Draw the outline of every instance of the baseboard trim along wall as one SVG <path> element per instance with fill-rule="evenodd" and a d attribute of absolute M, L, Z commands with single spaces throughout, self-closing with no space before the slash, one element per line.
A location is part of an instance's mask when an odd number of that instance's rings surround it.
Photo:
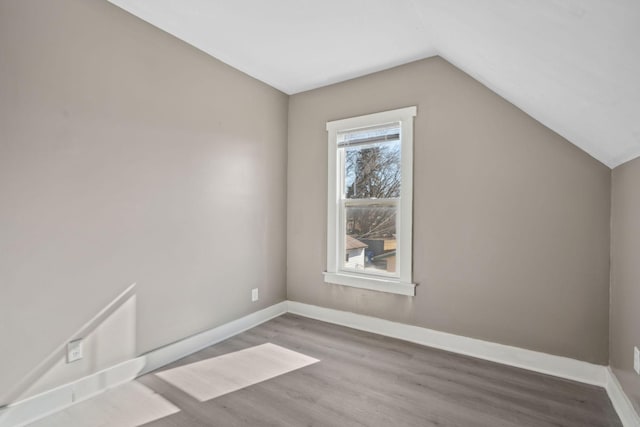
<path fill-rule="evenodd" d="M 516 367 L 605 388 L 624 427 L 640 427 L 640 418 L 609 367 L 568 358 L 461 336 L 358 314 L 311 305 L 288 300 L 288 312 L 302 316 L 398 339 Z"/>
<path fill-rule="evenodd" d="M 415 326 L 390 321 L 378 318 L 291 301 L 288 301 L 288 312 L 323 321 L 419 344 L 499 363 L 572 380 L 584 383 L 605 387 L 607 382 L 606 367 L 568 358 L 461 336 Z"/>
<path fill-rule="evenodd" d="M 622 422 L 625 427 L 640 427 L 640 418 L 609 367 L 589 363 L 577 360 L 451 334 L 416 326 L 408 325 L 368 316 L 291 301 L 284 301 L 238 319 L 157 349 L 136 358 L 113 367 L 0 409 L 0 427 L 22 426 L 121 384 L 215 344 L 288 312 L 302 316 L 461 354 L 605 388 Z"/>
<path fill-rule="evenodd" d="M 640 427 L 640 416 L 636 411 L 631 401 L 623 390 L 619 382 L 610 367 L 607 367 L 607 383 L 605 388 L 614 407 L 624 427 Z"/>
<path fill-rule="evenodd" d="M 157 349 L 145 354 L 146 364 L 140 375 L 145 374 L 180 359 L 231 337 L 281 315 L 287 312 L 287 301 L 281 302 L 222 325 Z"/>
<path fill-rule="evenodd" d="M 91 375 L 23 400 L 11 404 L 0 409 L 0 427 L 17 427 L 22 426 L 64 409 L 74 404 L 92 397 L 114 387 L 134 379 L 139 376 L 187 356 L 283 314 L 287 312 L 287 301 L 279 303 L 250 314 L 241 318 L 157 349 L 131 360 L 126 361 Z"/>
<path fill-rule="evenodd" d="M 92 397 L 114 387 L 135 379 L 139 374 L 144 366 L 144 357 L 139 357 L 121 363 L 93 374 L 9 405 L 0 410 L 0 427 L 13 427 L 22 426 L 64 409 L 74 404 Z"/>

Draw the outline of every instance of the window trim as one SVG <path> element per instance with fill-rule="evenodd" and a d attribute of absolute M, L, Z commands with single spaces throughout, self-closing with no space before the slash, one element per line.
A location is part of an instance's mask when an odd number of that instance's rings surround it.
<path fill-rule="evenodd" d="M 336 284 L 397 294 L 415 296 L 415 285 L 412 281 L 412 243 L 413 179 L 413 119 L 417 114 L 417 106 L 398 109 L 349 118 L 327 122 L 326 127 L 328 134 L 328 180 L 327 203 L 327 270 L 324 274 L 324 282 L 332 284 Z M 400 244 L 398 248 L 398 265 L 399 277 L 393 277 L 340 270 L 340 237 L 342 229 L 340 220 L 341 190 L 338 172 L 341 162 L 337 145 L 337 136 L 340 132 L 379 125 L 393 122 L 401 122 L 401 183 L 398 224 Z"/>

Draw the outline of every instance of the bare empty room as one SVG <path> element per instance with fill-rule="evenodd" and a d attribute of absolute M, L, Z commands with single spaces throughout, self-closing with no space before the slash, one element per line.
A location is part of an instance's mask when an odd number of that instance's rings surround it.
<path fill-rule="evenodd" d="M 0 427 L 339 426 L 434 426 L 459 427 L 610 426 L 640 427 L 640 36 L 640 2 L 629 0 L 489 0 L 258 1 L 254 0 L 0 0 Z"/>

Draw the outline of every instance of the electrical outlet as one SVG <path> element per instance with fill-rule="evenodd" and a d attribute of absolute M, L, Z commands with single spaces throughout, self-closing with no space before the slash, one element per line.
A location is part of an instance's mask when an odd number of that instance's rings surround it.
<path fill-rule="evenodd" d="M 253 290 L 252 288 L 252 292 L 251 296 L 252 302 L 254 302 L 258 301 L 259 297 L 259 293 L 258 288 L 254 288 Z"/>
<path fill-rule="evenodd" d="M 639 373 L 640 375 L 640 351 L 638 347 L 634 347 L 634 369 L 638 375 Z"/>
<path fill-rule="evenodd" d="M 82 359 L 83 355 L 83 344 L 82 339 L 72 341 L 67 344 L 67 363 L 71 363 L 78 360 Z"/>

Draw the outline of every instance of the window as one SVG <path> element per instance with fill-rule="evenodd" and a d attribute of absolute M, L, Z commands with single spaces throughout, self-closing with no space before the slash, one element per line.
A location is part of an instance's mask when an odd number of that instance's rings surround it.
<path fill-rule="evenodd" d="M 416 114 L 416 106 L 340 120 L 327 123 L 329 153 L 328 176 L 327 270 L 324 282 L 406 295 L 415 295 L 415 286 L 412 282 L 412 180 L 413 146 L 413 118 Z"/>

